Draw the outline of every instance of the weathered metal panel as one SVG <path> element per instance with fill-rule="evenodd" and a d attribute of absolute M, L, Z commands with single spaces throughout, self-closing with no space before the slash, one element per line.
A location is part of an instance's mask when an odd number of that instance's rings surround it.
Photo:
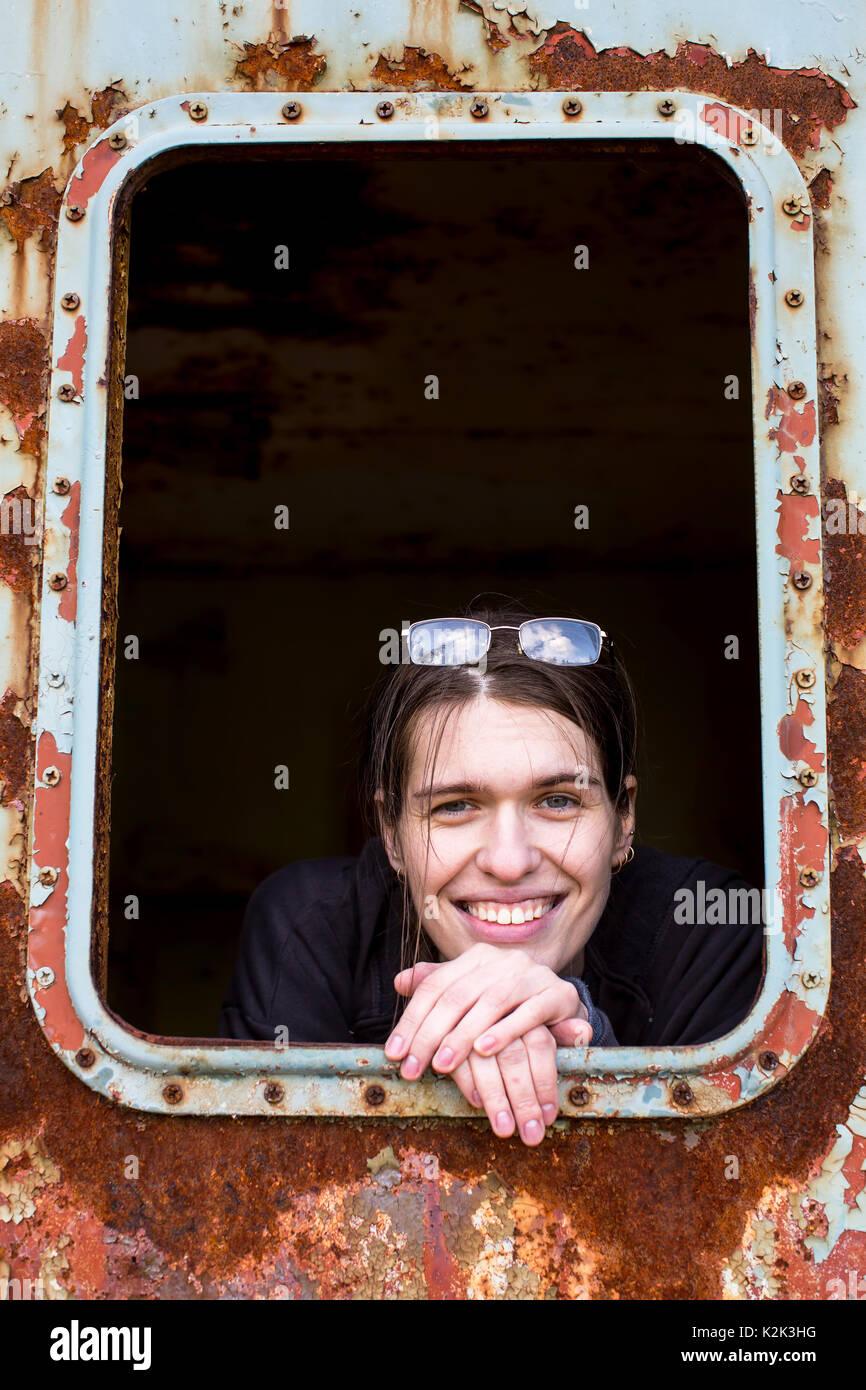
<path fill-rule="evenodd" d="M 50 9 L 19 2 L 4 32 L 3 239 L 0 243 L 0 465 L 5 497 L 47 498 L 45 551 L 10 533 L 0 548 L 4 694 L 0 732 L 7 878 L 0 885 L 0 954 L 5 1026 L 0 1047 L 0 1276 L 38 1279 L 46 1297 L 747 1298 L 836 1298 L 866 1267 L 866 1039 L 864 1035 L 864 695 L 866 600 L 857 536 L 825 534 L 823 634 L 815 582 L 794 635 L 805 638 L 820 689 L 803 688 L 778 730 L 779 752 L 823 775 L 823 748 L 809 709 L 822 694 L 821 639 L 826 646 L 833 980 L 826 1015 L 802 1060 L 779 1083 L 740 1108 L 701 1119 L 561 1120 L 539 1153 L 496 1138 L 478 1119 L 228 1117 L 214 1094 L 212 1115 L 149 1114 L 119 1106 L 82 1084 L 48 1046 L 28 998 L 28 978 L 41 1007 L 36 971 L 55 970 L 44 997 L 65 988 L 51 957 L 26 974 L 33 774 L 61 807 L 44 821 L 53 863 L 61 862 L 70 753 L 57 738 L 71 718 L 48 670 L 37 692 L 41 562 L 47 581 L 42 600 L 72 609 L 78 556 L 70 546 L 82 494 L 45 474 L 51 291 L 61 194 L 93 134 L 174 93 L 452 91 L 688 91 L 738 108 L 775 129 L 811 191 L 811 207 L 790 223 L 814 230 L 819 389 L 798 369 L 820 421 L 820 463 L 802 467 L 824 501 L 866 496 L 863 405 L 864 319 L 858 299 L 864 246 L 855 193 L 864 185 L 862 20 L 855 5 L 799 6 L 795 25 L 786 5 L 648 5 L 565 16 L 495 3 L 343 6 L 253 4 L 174 13 L 162 2 L 139 12 L 124 4 L 91 20 L 64 0 Z M 779 568 L 817 566 L 820 511 L 816 492 L 780 497 Z M 795 464 L 817 445 L 805 407 L 775 394 L 765 401 L 778 452 Z M 775 803 L 796 854 L 816 852 L 822 801 L 800 790 Z M 55 1042 L 77 1051 L 83 1040 L 74 1011 L 53 1005 Z M 80 328 L 58 354 L 73 388 L 87 361 Z M 32 732 L 38 697 L 45 746 L 36 753 Z M 737 1179 L 724 1180 L 730 1156 L 739 1159 Z M 49 766 L 62 774 L 53 788 L 43 775 Z M 51 588 L 52 574 L 66 574 L 65 589 Z"/>

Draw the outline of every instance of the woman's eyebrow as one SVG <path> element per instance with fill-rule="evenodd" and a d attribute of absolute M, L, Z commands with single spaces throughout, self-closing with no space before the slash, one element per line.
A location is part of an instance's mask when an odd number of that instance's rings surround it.
<path fill-rule="evenodd" d="M 563 784 L 572 786 L 576 784 L 583 788 L 600 786 L 599 780 L 589 774 L 586 768 L 580 768 L 576 770 L 557 771 L 539 778 L 532 783 L 530 790 L 534 791 Z M 477 783 L 461 783 L 463 784 L 441 785 L 424 788 L 414 794 L 413 800 L 422 801 L 440 796 L 467 793 L 479 795 L 485 791 L 484 787 Z"/>

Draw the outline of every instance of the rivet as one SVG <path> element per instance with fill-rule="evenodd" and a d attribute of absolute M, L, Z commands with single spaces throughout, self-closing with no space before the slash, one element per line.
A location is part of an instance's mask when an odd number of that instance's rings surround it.
<path fill-rule="evenodd" d="M 684 1081 L 678 1081 L 672 1088 L 672 1096 L 674 1103 L 680 1106 L 686 1106 L 691 1105 L 694 1100 L 694 1094 L 690 1085 Z"/>
<path fill-rule="evenodd" d="M 785 295 L 785 302 L 791 307 L 800 307 L 804 302 L 804 295 L 799 289 L 789 289 Z"/>
<path fill-rule="evenodd" d="M 796 474 L 791 477 L 790 482 L 790 486 L 793 491 L 800 494 L 807 494 L 810 489 L 810 481 L 807 476 L 800 474 Z"/>
<path fill-rule="evenodd" d="M 568 1090 L 568 1099 L 569 1103 L 577 1107 L 582 1107 L 587 1105 L 591 1099 L 589 1089 L 583 1085 L 575 1085 Z"/>
<path fill-rule="evenodd" d="M 45 867 L 40 870 L 38 877 L 40 883 L 44 886 L 50 886 L 55 885 L 59 877 L 57 868 L 51 867 Z"/>
<path fill-rule="evenodd" d="M 822 982 L 823 977 L 820 971 L 812 970 L 807 970 L 802 973 L 801 978 L 804 987 L 808 989 L 816 987 Z"/>
<path fill-rule="evenodd" d="M 673 116 L 676 110 L 676 105 L 671 99 L 667 98 L 659 102 L 657 106 L 658 113 L 662 116 L 666 118 Z"/>
<path fill-rule="evenodd" d="M 795 588 L 802 591 L 807 589 L 811 586 L 812 582 L 811 576 L 807 573 L 803 571 L 795 571 L 792 575 L 791 579 Z"/>
<path fill-rule="evenodd" d="M 768 1072 L 775 1070 L 779 1064 L 779 1058 L 777 1054 L 769 1049 L 760 1053 L 758 1059 L 758 1064 L 761 1069 Z"/>
<path fill-rule="evenodd" d="M 376 113 L 381 119 L 386 120 L 391 118 L 394 114 L 394 106 L 392 102 L 388 101 L 380 101 L 376 107 Z"/>
<path fill-rule="evenodd" d="M 67 576 L 61 573 L 55 573 L 50 576 L 49 583 L 49 587 L 54 591 L 62 591 L 67 587 L 68 581 Z"/>
<path fill-rule="evenodd" d="M 163 1097 L 167 1104 L 174 1105 L 179 1104 L 183 1098 L 183 1089 L 178 1083 L 169 1083 L 163 1087 L 162 1093 Z"/>
<path fill-rule="evenodd" d="M 818 782 L 818 774 L 810 767 L 803 767 L 797 775 L 797 779 L 802 786 L 807 787 L 812 787 Z"/>
<path fill-rule="evenodd" d="M 58 391 L 58 398 L 65 402 L 70 402 L 75 400 L 76 392 L 73 385 L 68 383 L 61 386 Z"/>
<path fill-rule="evenodd" d="M 77 1064 L 80 1068 L 85 1069 L 92 1067 L 96 1060 L 95 1053 L 89 1048 L 83 1047 L 76 1053 L 75 1060 Z"/>
<path fill-rule="evenodd" d="M 52 787 L 58 785 L 61 779 L 61 772 L 57 767 L 52 765 L 46 768 L 43 773 L 42 779 L 45 784 Z"/>
<path fill-rule="evenodd" d="M 804 211 L 802 203 L 799 197 L 789 196 L 782 204 L 782 209 L 785 214 L 792 218 L 800 216 Z"/>
<path fill-rule="evenodd" d="M 71 489 L 71 484 L 69 479 L 63 476 L 58 476 L 55 480 L 53 486 L 53 491 L 59 495 L 67 495 Z"/>
<path fill-rule="evenodd" d="M 821 875 L 818 871 L 811 867 L 805 867 L 800 872 L 799 877 L 799 881 L 802 886 L 806 888 L 811 888 L 816 886 L 820 881 Z"/>
<path fill-rule="evenodd" d="M 568 117 L 575 117 L 581 114 L 582 110 L 582 104 L 577 98 L 571 97 L 565 99 L 562 104 L 563 113 Z"/>
<path fill-rule="evenodd" d="M 85 209 L 76 204 L 67 205 L 66 214 L 67 219 L 76 222 L 82 220 L 85 215 Z"/>
<path fill-rule="evenodd" d="M 51 987 L 55 980 L 55 974 L 52 968 L 44 965 L 35 971 L 35 981 L 40 989 L 46 989 Z"/>
<path fill-rule="evenodd" d="M 53 688 L 58 688 L 64 684 L 64 675 L 58 672 L 48 673 L 47 680 L 47 684 Z"/>
<path fill-rule="evenodd" d="M 470 105 L 470 114 L 477 119 L 484 119 L 488 114 L 488 102 L 482 98 L 475 98 Z"/>
<path fill-rule="evenodd" d="M 195 101 L 189 105 L 188 109 L 190 118 L 197 122 L 205 120 L 208 114 L 208 108 L 203 102 Z"/>
<path fill-rule="evenodd" d="M 79 307 L 80 303 L 80 298 L 75 292 L 66 292 L 61 299 L 61 305 L 64 310 L 73 311 Z"/>
<path fill-rule="evenodd" d="M 816 678 L 814 672 L 808 668 L 796 671 L 794 679 L 798 687 L 802 689 L 811 689 L 815 684 Z"/>
<path fill-rule="evenodd" d="M 743 131 L 741 138 L 741 143 L 746 146 L 755 146 L 758 142 L 758 133 L 753 126 L 750 126 Z"/>
<path fill-rule="evenodd" d="M 796 400 L 803 399 L 806 394 L 806 385 L 801 381 L 793 381 L 787 387 L 787 392 L 792 399 Z"/>
<path fill-rule="evenodd" d="M 264 1097 L 267 1102 L 271 1104 L 278 1104 L 283 1101 L 285 1094 L 284 1087 L 280 1084 L 276 1082 L 268 1082 L 264 1089 Z"/>
<path fill-rule="evenodd" d="M 381 1085 L 373 1084 L 366 1087 L 364 1093 L 364 1099 L 367 1104 L 371 1106 L 379 1106 L 384 1103 L 386 1096 L 384 1088 Z"/>
<path fill-rule="evenodd" d="M 302 112 L 302 108 L 300 103 L 296 101 L 288 101 L 282 108 L 282 115 L 285 120 L 294 120 L 299 118 Z"/>
<path fill-rule="evenodd" d="M 118 131 L 111 134 L 108 138 L 108 145 L 114 150 L 121 150 L 125 148 L 127 143 L 126 136 L 121 132 Z"/>

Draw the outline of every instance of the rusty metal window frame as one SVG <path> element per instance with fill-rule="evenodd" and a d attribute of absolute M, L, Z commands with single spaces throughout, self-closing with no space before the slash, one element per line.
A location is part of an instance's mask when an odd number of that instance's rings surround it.
<path fill-rule="evenodd" d="M 34 798 L 28 982 L 35 1011 L 54 1050 L 83 1081 L 114 1101 L 144 1110 L 195 1113 L 478 1117 L 447 1077 L 405 1083 L 378 1047 L 259 1045 L 209 1039 L 161 1039 L 135 1030 L 111 1012 L 101 997 L 96 866 L 104 869 L 106 832 L 94 819 L 100 774 L 100 653 L 105 640 L 103 575 L 117 559 L 103 546 L 107 479 L 120 456 L 108 400 L 118 359 L 114 293 L 123 280 L 124 248 L 115 213 L 154 161 L 190 153 L 314 141 L 354 143 L 458 139 L 497 142 L 529 138 L 698 141 L 727 165 L 742 187 L 748 211 L 751 276 L 752 364 L 766 883 L 779 891 L 784 917 L 767 934 L 765 985 L 748 1017 L 726 1038 L 696 1047 L 563 1049 L 559 1054 L 562 1118 L 712 1115 L 745 1104 L 775 1084 L 802 1055 L 821 1023 L 829 989 L 829 883 L 818 438 L 814 422 L 817 386 L 813 245 L 808 192 L 795 162 L 769 129 L 714 97 L 681 92 L 439 94 L 306 93 L 287 102 L 284 94 L 185 93 L 145 105 L 102 133 L 81 158 L 64 194 L 57 245 L 47 466 L 43 502 L 45 525 Z"/>

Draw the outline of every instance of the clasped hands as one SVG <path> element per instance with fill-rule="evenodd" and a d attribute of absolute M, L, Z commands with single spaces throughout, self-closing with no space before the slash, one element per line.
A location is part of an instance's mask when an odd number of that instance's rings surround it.
<path fill-rule="evenodd" d="M 506 951 L 480 942 L 454 959 L 440 963 L 422 962 L 394 976 L 395 990 L 411 999 L 384 1048 L 388 1059 L 402 1060 L 401 1075 L 409 1081 L 420 1078 L 430 1063 L 437 1072 L 450 1075 L 470 1105 L 485 1111 L 497 1136 L 510 1137 L 517 1128 L 525 1145 L 539 1144 L 559 1111 L 556 1046 L 588 1046 L 592 1037 L 588 1014 L 575 987 L 520 949 Z"/>

